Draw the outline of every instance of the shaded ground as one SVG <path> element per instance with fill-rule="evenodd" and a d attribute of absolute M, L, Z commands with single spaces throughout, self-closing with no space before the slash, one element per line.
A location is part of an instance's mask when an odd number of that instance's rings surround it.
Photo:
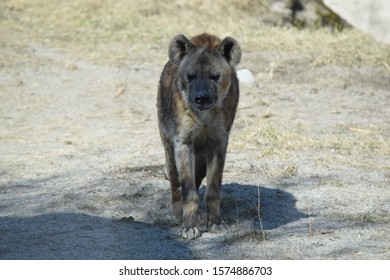
<path fill-rule="evenodd" d="M 243 60 L 238 69 L 248 68 L 255 74 L 255 84 L 241 86 L 241 99 L 231 138 L 224 176 L 222 205 L 225 219 L 231 226 L 231 233 L 224 236 L 205 233 L 200 239 L 189 242 L 176 238 L 177 224 L 171 213 L 169 185 L 163 174 L 164 155 L 157 128 L 155 101 L 159 75 L 166 58 L 166 47 L 177 27 L 168 26 L 161 37 L 152 38 L 149 50 L 142 49 L 142 42 L 132 42 L 131 46 L 114 37 L 112 42 L 103 40 L 106 30 L 97 23 L 91 30 L 102 36 L 92 55 L 88 50 L 93 45 L 88 38 L 90 25 L 75 26 L 74 34 L 86 34 L 82 42 L 60 40 L 70 29 L 62 23 L 69 4 L 60 5 L 46 35 L 34 22 L 44 19 L 30 15 L 41 14 L 51 6 L 33 7 L 23 1 L 7 2 L 1 6 L 3 17 L 0 44 L 0 259 L 321 259 L 390 259 L 390 253 L 390 77 L 388 48 L 371 42 L 367 37 L 352 30 L 346 30 L 340 35 L 323 30 L 307 33 L 292 29 L 251 25 L 252 14 L 245 23 L 248 31 L 233 30 L 244 49 Z M 153 9 L 146 4 L 144 10 L 146 18 Z M 23 20 L 29 18 L 33 28 L 29 30 Z M 160 16 L 165 6 L 156 6 Z M 96 9 L 97 19 L 105 20 Z M 183 32 L 198 32 L 188 27 Z M 113 6 L 119 13 L 122 6 Z"/>

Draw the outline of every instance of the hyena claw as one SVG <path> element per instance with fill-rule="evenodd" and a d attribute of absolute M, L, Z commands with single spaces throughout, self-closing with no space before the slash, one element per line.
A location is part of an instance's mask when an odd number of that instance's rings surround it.
<path fill-rule="evenodd" d="M 183 238 L 184 239 L 192 240 L 200 237 L 201 235 L 201 234 L 198 228 L 196 227 L 192 228 L 188 228 L 190 229 L 184 228 L 183 228 L 179 231 L 178 236 Z"/>

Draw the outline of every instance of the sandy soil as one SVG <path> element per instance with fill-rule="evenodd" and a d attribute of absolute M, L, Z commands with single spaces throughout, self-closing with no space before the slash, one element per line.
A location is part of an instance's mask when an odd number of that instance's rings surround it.
<path fill-rule="evenodd" d="M 255 83 L 241 86 L 241 99 L 231 138 L 224 176 L 222 206 L 225 220 L 231 225 L 231 233 L 224 235 L 203 234 L 201 238 L 194 241 L 184 241 L 176 237 L 178 225 L 171 213 L 169 185 L 163 174 L 164 155 L 157 128 L 156 107 L 156 92 L 159 76 L 166 58 L 166 45 L 161 46 L 156 59 L 144 63 L 113 60 L 109 63 L 84 55 L 80 56 L 75 49 L 63 44 L 26 35 L 25 30 L 3 26 L 4 37 L 0 41 L 0 54 L 3 58 L 0 71 L 0 259 L 390 259 L 390 69 L 390 56 L 383 64 L 366 62 L 363 49 L 358 64 L 316 63 L 316 57 L 307 52 L 244 48 L 243 59 L 237 70 L 250 69 L 255 76 Z M 114 53 L 128 52 L 128 46 L 118 44 Z"/>

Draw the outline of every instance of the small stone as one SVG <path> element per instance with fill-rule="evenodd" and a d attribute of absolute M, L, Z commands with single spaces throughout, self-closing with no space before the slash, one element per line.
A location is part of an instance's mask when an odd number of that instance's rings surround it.
<path fill-rule="evenodd" d="M 240 83 L 249 85 L 254 83 L 254 77 L 250 70 L 246 69 L 242 69 L 237 71 L 237 75 Z"/>

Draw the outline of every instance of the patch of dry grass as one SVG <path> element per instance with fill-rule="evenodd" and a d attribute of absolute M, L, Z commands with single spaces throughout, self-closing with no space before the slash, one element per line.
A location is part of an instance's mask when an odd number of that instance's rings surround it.
<path fill-rule="evenodd" d="M 230 151 L 237 152 L 250 151 L 252 155 L 258 158 L 273 157 L 277 157 L 280 159 L 287 159 L 299 152 L 310 151 L 324 151 L 322 158 L 317 160 L 317 164 L 321 166 L 330 166 L 336 163 L 357 168 L 366 168 L 370 170 L 379 169 L 383 170 L 387 168 L 385 164 L 377 161 L 377 157 L 390 157 L 390 143 L 385 139 L 386 131 L 383 131 L 381 127 L 372 127 L 368 130 L 355 128 L 351 131 L 349 126 L 337 133 L 315 134 L 311 133 L 309 128 L 299 124 L 286 124 L 279 121 L 271 121 L 259 120 L 257 121 L 249 122 L 247 126 L 239 128 L 239 132 L 234 134 L 229 144 Z M 277 177 L 283 177 L 295 170 L 290 166 L 282 166 L 274 170 L 264 170 L 264 172 Z"/>
<path fill-rule="evenodd" d="M 374 210 L 375 211 L 367 212 L 359 212 L 351 214 L 345 213 L 335 213 L 335 216 L 339 221 L 344 222 L 349 222 L 356 223 L 362 226 L 366 226 L 372 224 L 385 224 L 389 222 L 389 217 L 382 215 Z"/>
<path fill-rule="evenodd" d="M 283 127 L 280 123 L 270 122 L 264 121 L 255 122 L 241 129 L 238 136 L 234 135 L 229 145 L 230 149 L 235 152 L 248 151 L 252 151 L 256 153 L 258 158 L 271 156 L 288 157 L 290 153 L 304 149 L 315 145 L 315 140 L 305 135 L 305 129 L 299 125 L 285 129 Z"/>

